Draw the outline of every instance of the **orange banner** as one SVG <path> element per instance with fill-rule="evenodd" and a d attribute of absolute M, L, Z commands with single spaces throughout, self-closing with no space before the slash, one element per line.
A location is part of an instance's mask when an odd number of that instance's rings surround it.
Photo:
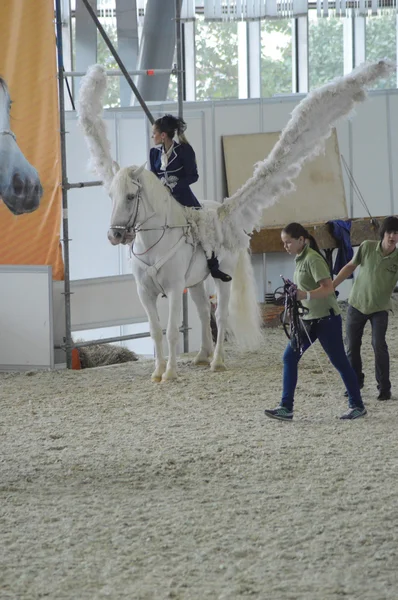
<path fill-rule="evenodd" d="M 61 204 L 61 170 L 56 57 L 56 42 L 54 20 L 54 0 L 31 1 L 27 0 L 1 0 L 0 37 L 1 41 L 0 64 L 0 74 L 7 84 L 12 102 L 10 113 L 9 129 L 15 134 L 19 149 L 29 163 L 37 170 L 44 192 L 36 211 L 15 216 L 6 205 L 5 193 L 0 205 L 0 264 L 19 264 L 52 265 L 54 279 L 63 279 L 63 265 L 60 238 Z M 14 170 L 10 182 L 20 196 L 25 184 Z M 7 132 L 2 131 L 1 142 L 15 145 L 15 139 Z M 0 116 L 0 130 L 4 129 L 4 117 Z"/>

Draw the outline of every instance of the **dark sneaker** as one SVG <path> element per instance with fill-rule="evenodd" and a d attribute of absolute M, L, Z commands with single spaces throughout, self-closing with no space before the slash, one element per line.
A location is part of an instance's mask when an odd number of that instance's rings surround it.
<path fill-rule="evenodd" d="M 340 419 L 347 420 L 351 420 L 359 418 L 364 416 L 368 413 L 367 412 L 365 407 L 359 408 L 361 407 L 357 407 L 353 408 L 349 408 L 340 418 Z"/>
<path fill-rule="evenodd" d="M 383 401 L 388 400 L 390 400 L 392 396 L 391 391 L 386 391 L 388 392 L 380 392 L 377 398 L 377 400 Z"/>
<path fill-rule="evenodd" d="M 284 407 L 280 406 L 276 407 L 278 408 L 272 409 L 265 409 L 264 412 L 265 416 L 276 419 L 280 420 L 291 421 L 293 418 L 293 411 L 290 411 Z"/>

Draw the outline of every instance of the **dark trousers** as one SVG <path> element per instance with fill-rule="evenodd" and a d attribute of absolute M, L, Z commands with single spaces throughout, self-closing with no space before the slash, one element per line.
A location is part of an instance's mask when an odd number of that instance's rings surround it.
<path fill-rule="evenodd" d="M 349 407 L 353 408 L 356 407 L 362 408 L 363 404 L 357 378 L 349 362 L 345 351 L 342 334 L 342 320 L 340 315 L 336 315 L 311 322 L 311 326 L 308 322 L 303 321 L 308 330 L 309 338 L 304 345 L 304 352 L 308 349 L 312 343 L 318 339 L 332 364 L 338 371 L 346 387 L 348 394 Z M 286 348 L 283 358 L 283 390 L 282 399 L 280 405 L 286 407 L 289 411 L 293 410 L 294 398 L 294 394 L 297 383 L 298 375 L 298 366 L 301 356 L 299 351 L 293 349 L 290 343 Z"/>
<path fill-rule="evenodd" d="M 370 320 L 372 332 L 372 345 L 375 356 L 375 374 L 378 388 L 380 392 L 388 392 L 391 390 L 390 373 L 390 365 L 388 347 L 386 341 L 386 333 L 388 325 L 388 311 L 381 311 L 366 315 L 349 305 L 347 313 L 346 330 L 346 337 L 347 355 L 351 365 L 356 373 L 359 383 L 362 387 L 364 380 L 364 375 L 362 371 L 361 348 L 363 333 L 366 322 Z"/>

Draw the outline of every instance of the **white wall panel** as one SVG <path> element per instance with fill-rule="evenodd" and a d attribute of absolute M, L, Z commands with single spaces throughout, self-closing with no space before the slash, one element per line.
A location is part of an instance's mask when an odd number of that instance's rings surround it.
<path fill-rule="evenodd" d="M 131 113 L 128 111 L 115 114 L 116 122 L 115 124 L 116 128 L 116 159 L 121 167 L 129 166 L 134 164 L 139 166 L 148 161 L 149 157 L 148 142 L 148 138 L 150 133 L 148 129 L 148 125 L 141 115 Z M 149 162 L 147 166 L 149 169 Z"/>
<path fill-rule="evenodd" d="M 343 156 L 350 170 L 352 170 L 351 160 L 350 129 L 349 122 L 345 120 L 338 124 L 336 128 L 340 157 Z M 350 188 L 350 182 L 349 177 L 342 161 L 341 164 L 342 172 L 348 216 L 352 217 L 350 197 L 351 199 Z"/>
<path fill-rule="evenodd" d="M 258 103 L 255 101 L 248 101 L 248 104 L 241 104 L 238 113 L 235 106 L 214 103 L 214 130 L 215 158 L 214 165 L 216 180 L 216 200 L 221 201 L 226 194 L 226 189 L 224 185 L 224 169 L 222 155 L 222 145 L 221 136 L 242 133 L 258 133 L 260 126 L 260 116 Z"/>
<path fill-rule="evenodd" d="M 275 99 L 275 102 L 263 101 L 262 108 L 262 132 L 273 132 L 280 131 L 284 128 L 288 121 L 292 112 L 300 99 L 289 97 L 285 99 Z"/>
<path fill-rule="evenodd" d="M 52 285 L 52 267 L 38 266 L 10 266 L 0 265 L 0 370 L 24 370 L 53 368 L 54 364 L 53 331 Z"/>
<path fill-rule="evenodd" d="M 380 215 L 386 215 L 390 213 L 390 197 L 389 182 L 387 132 L 386 101 L 384 95 L 374 95 L 357 109 L 356 113 L 352 120 L 353 144 L 353 175 L 371 214 L 375 216 Z M 354 217 L 368 216 L 366 211 L 362 206 L 357 197 L 354 193 Z"/>
<path fill-rule="evenodd" d="M 389 93 L 389 119 L 391 147 L 391 151 L 389 157 L 392 173 L 393 197 L 393 213 L 398 215 L 398 138 L 397 134 L 398 130 L 398 94 Z"/>
<path fill-rule="evenodd" d="M 71 190 L 68 194 L 69 205 L 70 269 L 71 279 L 83 279 L 91 277 L 98 277 L 114 275 L 121 273 L 120 260 L 120 252 L 124 252 L 124 248 L 114 247 L 110 244 L 107 238 L 107 232 L 109 228 L 111 211 L 111 201 L 101 186 Z"/>

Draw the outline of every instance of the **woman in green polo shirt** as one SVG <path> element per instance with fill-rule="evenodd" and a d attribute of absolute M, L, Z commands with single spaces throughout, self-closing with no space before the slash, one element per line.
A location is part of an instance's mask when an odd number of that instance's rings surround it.
<path fill-rule="evenodd" d="M 298 363 L 304 352 L 318 339 L 333 365 L 337 369 L 345 384 L 348 396 L 349 409 L 342 415 L 340 419 L 355 419 L 366 415 L 366 410 L 363 404 L 357 378 L 348 360 L 345 352 L 342 334 L 342 321 L 327 263 L 321 254 L 315 240 L 300 223 L 291 223 L 282 230 L 281 237 L 286 251 L 295 257 L 296 266 L 294 276 L 294 282 L 297 286 L 297 297 L 308 310 L 302 321 L 307 334 L 303 347 L 299 349 L 290 344 L 286 347 L 283 358 L 283 391 L 280 405 L 274 409 L 265 409 L 265 416 L 281 420 L 292 420 L 293 414 L 294 394 L 298 377 Z"/>
<path fill-rule="evenodd" d="M 360 266 L 360 271 L 356 278 L 349 297 L 346 325 L 347 356 L 356 374 L 361 388 L 364 383 L 364 375 L 362 371 L 361 348 L 363 333 L 366 323 L 370 320 L 372 331 L 372 345 L 375 355 L 375 370 L 377 385 L 379 391 L 378 400 L 389 400 L 391 396 L 390 365 L 388 347 L 386 341 L 386 335 L 388 324 L 388 314 L 391 309 L 391 296 L 398 279 L 398 251 L 396 247 L 398 242 L 398 217 L 391 216 L 384 219 L 380 232 L 380 242 L 367 240 L 362 243 L 353 259 L 342 268 L 333 282 L 334 288 L 347 278 Z"/>

